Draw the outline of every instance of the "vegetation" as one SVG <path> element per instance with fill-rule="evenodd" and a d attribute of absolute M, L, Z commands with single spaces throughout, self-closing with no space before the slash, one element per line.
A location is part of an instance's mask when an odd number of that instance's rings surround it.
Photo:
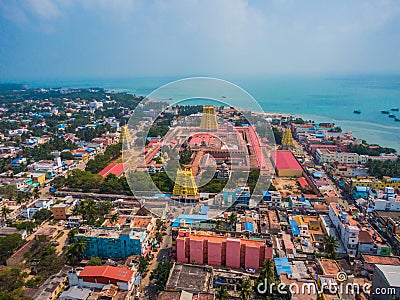
<path fill-rule="evenodd" d="M 336 251 L 338 247 L 338 243 L 334 236 L 326 235 L 324 237 L 324 250 L 326 255 L 331 258 L 336 258 Z"/>
<path fill-rule="evenodd" d="M 281 145 L 282 141 L 283 134 L 282 131 L 278 130 L 276 127 L 272 127 L 272 130 L 274 135 L 275 141 L 277 145 Z"/>
<path fill-rule="evenodd" d="M 141 274 L 146 274 L 148 269 L 149 261 L 148 259 L 142 256 L 141 255 L 139 259 L 138 272 Z"/>
<path fill-rule="evenodd" d="M 5 269 L 0 271 L 0 300 L 16 300 L 22 298 L 23 291 L 21 287 L 23 286 L 23 275 L 19 269 Z"/>
<path fill-rule="evenodd" d="M 104 125 L 97 126 L 94 128 L 86 128 L 83 130 L 79 130 L 77 133 L 77 137 L 85 141 L 89 142 L 93 139 L 99 137 L 101 137 L 104 133 L 109 132 L 115 132 L 116 130 L 107 123 Z"/>
<path fill-rule="evenodd" d="M 247 278 L 239 285 L 240 295 L 241 299 L 246 300 L 248 300 L 251 296 L 253 293 L 252 284 L 249 278 Z"/>
<path fill-rule="evenodd" d="M 103 265 L 103 263 L 101 259 L 102 258 L 97 257 L 93 256 L 95 257 L 91 257 L 87 264 L 87 266 L 99 266 Z"/>
<path fill-rule="evenodd" d="M 372 145 L 364 144 L 358 145 L 350 144 L 348 147 L 350 152 L 352 152 L 356 153 L 360 155 L 379 156 L 381 154 L 396 153 L 396 149 L 390 148 L 382 147 L 378 145 Z"/>
<path fill-rule="evenodd" d="M 92 199 L 87 199 L 79 202 L 75 207 L 73 211 L 73 215 L 81 215 L 86 225 L 100 226 L 104 221 L 104 215 L 109 213 L 112 209 L 112 205 L 110 201 L 99 201 L 97 202 Z"/>
<path fill-rule="evenodd" d="M 228 300 L 229 298 L 230 297 L 226 286 L 221 286 L 217 289 L 216 294 L 216 299 L 221 300 Z"/>
<path fill-rule="evenodd" d="M 87 246 L 87 242 L 85 238 L 81 237 L 79 237 L 71 244 L 68 247 L 65 254 L 67 261 L 71 266 L 76 266 L 78 263 L 82 258 Z"/>
<path fill-rule="evenodd" d="M 50 210 L 46 209 L 42 209 L 38 211 L 33 215 L 33 217 L 37 225 L 39 225 L 41 224 L 52 216 L 52 212 Z"/>
<path fill-rule="evenodd" d="M 20 247 L 24 244 L 21 234 L 16 233 L 5 237 L 0 237 L 0 264 L 5 264 L 5 261 Z"/>
<path fill-rule="evenodd" d="M 86 171 L 88 171 L 92 173 L 97 173 L 99 172 L 107 166 L 110 162 L 112 160 L 121 155 L 122 147 L 122 143 L 117 143 L 119 144 L 113 144 L 108 146 L 102 155 L 96 155 L 94 159 L 89 160 L 86 166 Z"/>
<path fill-rule="evenodd" d="M 172 262 L 167 261 L 165 262 L 160 262 L 155 270 L 153 270 L 150 276 L 150 280 L 155 280 L 155 283 L 159 291 L 164 289 L 169 276 L 170 269 L 172 268 L 173 264 Z"/>
<path fill-rule="evenodd" d="M 50 152 L 57 151 L 61 151 L 65 149 L 76 149 L 77 145 L 71 141 L 63 138 L 58 137 L 54 137 L 46 143 L 38 145 L 33 148 L 26 147 L 23 151 L 24 156 L 30 158 L 34 159 L 35 161 L 51 159 L 55 158 Z"/>
<path fill-rule="evenodd" d="M 370 175 L 375 176 L 379 178 L 382 178 L 383 176 L 396 177 L 400 177 L 400 159 L 396 160 L 398 161 L 385 160 L 387 161 L 370 160 L 367 162 L 368 172 Z"/>

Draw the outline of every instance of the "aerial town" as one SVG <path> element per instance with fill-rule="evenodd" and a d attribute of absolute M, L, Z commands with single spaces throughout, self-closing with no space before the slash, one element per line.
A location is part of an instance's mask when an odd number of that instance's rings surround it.
<path fill-rule="evenodd" d="M 99 88 L 77 89 L 48 88 L 34 89 L 14 84 L 2 84 L 0 91 L 0 299 L 58 299 L 62 300 L 145 299 L 171 300 L 254 299 L 398 299 L 400 295 L 400 159 L 395 149 L 369 144 L 333 123 L 318 123 L 295 116 L 275 113 L 253 113 L 254 123 L 232 107 L 202 105 L 166 106 L 162 114 L 155 116 L 153 111 L 140 104 L 144 97 Z M 144 160 L 137 164 L 133 153 L 126 155 L 144 136 L 145 144 L 139 151 Z M 134 110 L 139 111 L 143 122 L 133 129 L 129 127 L 129 119 Z M 157 186 L 157 191 L 149 195 L 147 177 Z M 141 130 L 151 117 L 156 117 L 148 132 Z M 139 186 L 148 193 L 142 195 L 135 192 Z M 271 134 L 264 132 L 263 124 L 268 124 Z M 171 180 L 169 168 L 176 176 Z M 173 153 L 180 153 L 177 162 Z"/>

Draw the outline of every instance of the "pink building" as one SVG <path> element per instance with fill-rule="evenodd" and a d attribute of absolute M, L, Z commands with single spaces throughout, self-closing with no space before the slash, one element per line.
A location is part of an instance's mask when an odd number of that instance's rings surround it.
<path fill-rule="evenodd" d="M 204 264 L 214 266 L 224 266 L 235 269 L 244 268 L 252 268 L 258 270 L 267 258 L 272 259 L 272 248 L 267 246 L 263 240 L 251 240 L 240 238 L 230 238 L 222 236 L 194 234 L 184 231 L 180 231 L 176 240 L 177 250 L 177 262 L 190 263 L 194 262 L 199 265 Z"/>

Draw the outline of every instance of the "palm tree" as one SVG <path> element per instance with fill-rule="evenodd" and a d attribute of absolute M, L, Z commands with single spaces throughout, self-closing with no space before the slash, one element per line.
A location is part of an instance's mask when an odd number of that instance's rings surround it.
<path fill-rule="evenodd" d="M 236 223 L 237 219 L 237 215 L 236 214 L 232 212 L 229 216 L 228 221 L 229 224 L 232 229 L 232 226 Z"/>
<path fill-rule="evenodd" d="M 39 197 L 40 199 L 40 192 L 38 188 L 36 187 L 33 191 L 32 195 L 34 200 L 38 199 Z"/>
<path fill-rule="evenodd" d="M 241 299 L 247 300 L 251 297 L 252 293 L 252 284 L 249 278 L 246 278 L 240 285 L 239 287 L 240 291 L 240 295 Z"/>
<path fill-rule="evenodd" d="M 4 206 L 3 206 L 1 210 L 1 216 L 4 222 L 6 220 L 8 215 L 11 211 L 8 207 Z"/>
<path fill-rule="evenodd" d="M 113 214 L 110 219 L 110 222 L 113 226 L 119 219 L 119 215 L 117 214 Z"/>
<path fill-rule="evenodd" d="M 216 299 L 221 300 L 225 300 L 229 299 L 229 294 L 226 286 L 222 286 L 218 288 L 216 294 Z"/>
<path fill-rule="evenodd" d="M 338 243 L 334 236 L 326 235 L 324 237 L 324 250 L 327 255 L 332 258 L 336 258 L 336 251 L 338 247 Z"/>
<path fill-rule="evenodd" d="M 82 255 L 85 251 L 87 247 L 87 241 L 86 239 L 82 237 L 78 237 L 75 241 L 75 245 L 78 253 L 80 254 L 78 255 Z"/>

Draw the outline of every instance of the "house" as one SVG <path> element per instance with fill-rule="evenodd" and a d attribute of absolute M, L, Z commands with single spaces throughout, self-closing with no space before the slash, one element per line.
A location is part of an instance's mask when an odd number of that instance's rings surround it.
<path fill-rule="evenodd" d="M 70 286 L 76 286 L 88 288 L 102 289 L 106 285 L 113 284 L 117 286 L 121 290 L 129 291 L 133 287 L 135 280 L 135 271 L 125 268 L 109 266 L 87 266 L 81 271 L 76 270 L 72 270 L 68 272 L 68 279 Z"/>
<path fill-rule="evenodd" d="M 71 286 L 70 288 L 62 292 L 59 297 L 60 300 L 85 300 L 90 296 L 91 290 L 87 288 L 82 288 L 75 286 Z"/>
<path fill-rule="evenodd" d="M 28 205 L 29 206 L 25 205 L 21 206 L 21 208 L 22 216 L 27 219 L 32 219 L 35 213 L 40 210 L 43 209 L 50 209 L 51 205 L 53 205 L 53 199 L 39 199 L 34 202 Z"/>
<path fill-rule="evenodd" d="M 69 206 L 68 204 L 61 203 L 53 205 L 51 209 L 54 219 L 59 220 L 67 220 L 67 216 L 69 211 Z"/>

